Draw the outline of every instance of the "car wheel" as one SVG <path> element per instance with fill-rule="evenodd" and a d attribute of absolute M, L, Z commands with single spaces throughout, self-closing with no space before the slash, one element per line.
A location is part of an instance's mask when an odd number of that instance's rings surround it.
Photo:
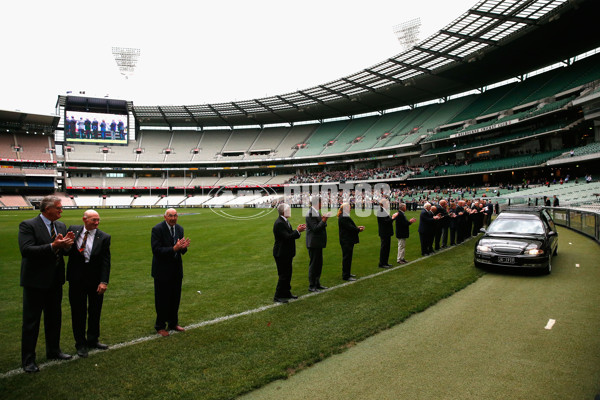
<path fill-rule="evenodd" d="M 548 264 L 544 272 L 548 275 L 551 273 L 552 267 L 552 256 L 551 256 L 548 261 Z"/>

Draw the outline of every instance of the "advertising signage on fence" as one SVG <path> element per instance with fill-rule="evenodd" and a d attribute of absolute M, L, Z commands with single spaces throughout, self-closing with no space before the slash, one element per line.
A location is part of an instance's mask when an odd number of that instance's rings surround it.
<path fill-rule="evenodd" d="M 465 131 L 450 135 L 450 138 L 455 138 L 469 135 L 483 132 L 510 125 L 515 123 L 519 121 L 516 118 L 515 120 L 511 120 L 499 123 L 484 127 L 472 130 Z"/>

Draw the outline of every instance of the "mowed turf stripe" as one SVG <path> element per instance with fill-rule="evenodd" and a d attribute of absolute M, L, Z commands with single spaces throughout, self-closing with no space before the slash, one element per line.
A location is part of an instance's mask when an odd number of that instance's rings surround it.
<path fill-rule="evenodd" d="M 298 301 L 325 293 L 369 279 L 374 278 L 401 268 L 405 268 L 417 261 L 431 257 L 433 255 L 429 255 L 407 263 L 386 269 L 376 273 L 355 279 L 357 281 L 348 282 L 328 288 L 325 291 L 309 293 L 298 297 L 298 299 L 290 301 L 290 303 Z M 244 316 L 262 312 L 280 306 L 285 306 L 285 304 L 279 303 L 275 303 L 264 306 L 234 314 L 223 316 L 210 320 L 192 324 L 185 326 L 186 331 L 215 324 Z M 111 345 L 108 350 L 89 350 L 89 356 L 99 353 L 104 353 L 111 350 L 115 350 L 146 342 L 151 340 L 162 339 L 161 335 L 151 335 L 142 337 L 129 341 Z M 41 370 L 50 367 L 62 364 L 62 363 L 74 361 L 80 357 L 76 356 L 73 359 L 64 361 L 47 361 L 38 365 Z M 0 379 L 7 378 L 19 374 L 25 373 L 21 368 L 19 368 L 0 374 Z M 437 252 L 438 255 L 452 248 L 446 248 Z M 171 334 L 180 334 L 175 331 L 170 331 Z M 468 243 L 470 239 L 461 244 Z"/>
<path fill-rule="evenodd" d="M 259 399 L 264 400 L 292 397 L 296 399 L 490 399 L 593 399 L 600 391 L 600 312 L 598 308 L 600 301 L 600 246 L 591 240 L 567 229 L 559 228 L 559 254 L 553 261 L 553 273 L 548 275 L 490 273 L 460 292 L 440 302 L 422 313 L 413 316 L 403 323 L 372 337 L 343 353 L 336 355 L 283 381 L 277 381 L 245 396 L 245 400 Z"/>

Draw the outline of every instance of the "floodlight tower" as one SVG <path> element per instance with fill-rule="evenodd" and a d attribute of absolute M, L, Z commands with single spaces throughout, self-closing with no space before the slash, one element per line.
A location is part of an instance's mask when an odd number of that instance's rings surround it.
<path fill-rule="evenodd" d="M 121 74 L 124 75 L 126 79 L 134 73 L 137 62 L 140 56 L 140 49 L 132 48 L 112 47 L 113 56 L 119 68 Z"/>
<path fill-rule="evenodd" d="M 404 22 L 393 27 L 394 33 L 403 49 L 403 50 L 407 50 L 413 47 L 419 40 L 419 34 L 421 23 L 420 18 L 417 18 Z"/>

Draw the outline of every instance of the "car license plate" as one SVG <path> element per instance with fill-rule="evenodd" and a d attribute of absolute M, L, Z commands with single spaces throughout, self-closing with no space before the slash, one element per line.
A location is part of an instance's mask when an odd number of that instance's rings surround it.
<path fill-rule="evenodd" d="M 513 257 L 498 257 L 498 262 L 501 263 L 510 264 L 514 264 L 515 262 L 515 258 Z"/>

